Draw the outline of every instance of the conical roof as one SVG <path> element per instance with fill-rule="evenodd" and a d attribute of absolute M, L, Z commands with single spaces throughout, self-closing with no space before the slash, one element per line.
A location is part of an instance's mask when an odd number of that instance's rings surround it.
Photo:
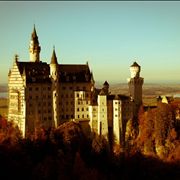
<path fill-rule="evenodd" d="M 35 24 L 33 30 L 33 31 L 31 35 L 31 38 L 36 45 L 39 45 L 38 37 L 36 31 Z"/>
<path fill-rule="evenodd" d="M 106 80 L 103 85 L 109 86 L 109 84 Z"/>
<path fill-rule="evenodd" d="M 58 64 L 56 55 L 55 50 L 55 48 L 53 48 L 53 51 L 51 59 L 51 64 Z"/>
<path fill-rule="evenodd" d="M 37 35 L 35 26 L 34 24 L 34 28 L 32 34 L 32 38 L 37 38 Z"/>
<path fill-rule="evenodd" d="M 140 67 L 140 65 L 136 62 L 135 62 L 130 66 L 133 67 Z"/>

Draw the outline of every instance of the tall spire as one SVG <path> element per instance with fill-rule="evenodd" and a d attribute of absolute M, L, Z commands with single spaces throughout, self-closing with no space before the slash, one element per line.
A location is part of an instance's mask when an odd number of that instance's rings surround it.
<path fill-rule="evenodd" d="M 53 46 L 53 51 L 51 59 L 51 64 L 58 64 L 56 55 L 55 50 L 55 46 Z"/>
<path fill-rule="evenodd" d="M 35 23 L 34 26 L 33 31 L 31 35 L 31 39 L 29 48 L 30 56 L 30 61 L 34 62 L 38 62 L 40 61 L 40 57 L 38 56 L 40 56 L 40 52 L 41 48 L 39 44 L 38 37 L 36 32 Z"/>
<path fill-rule="evenodd" d="M 36 39 L 38 42 L 38 37 L 36 31 L 35 25 L 34 23 L 34 28 L 32 34 L 31 39 L 34 40 Z"/>

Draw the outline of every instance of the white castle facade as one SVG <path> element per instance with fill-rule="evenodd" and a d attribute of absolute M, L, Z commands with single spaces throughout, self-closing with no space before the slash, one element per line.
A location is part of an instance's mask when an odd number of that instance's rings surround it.
<path fill-rule="evenodd" d="M 143 78 L 140 77 L 140 73 L 141 67 L 135 62 L 130 66 L 131 78 L 128 79 L 129 90 L 130 96 L 120 95 L 113 95 L 109 93 L 109 85 L 106 80 L 101 89 L 95 88 L 95 83 L 92 72 L 90 71 L 88 63 L 84 64 L 59 64 L 56 55 L 54 48 L 53 51 L 50 64 L 41 61 L 40 54 L 41 47 L 40 47 L 35 27 L 31 36 L 30 46 L 29 47 L 30 61 L 20 61 L 16 54 L 13 65 L 9 72 L 8 77 L 9 105 L 8 116 L 8 120 L 13 122 L 18 125 L 22 133 L 23 137 L 26 137 L 34 132 L 36 127 L 40 126 L 46 129 L 57 126 L 63 123 L 71 120 L 82 123 L 87 123 L 91 128 L 91 130 L 106 137 L 108 136 L 109 131 L 112 131 L 115 137 L 117 143 L 123 142 L 125 135 L 125 127 L 128 120 L 137 117 L 138 111 L 142 103 L 142 92 Z"/>

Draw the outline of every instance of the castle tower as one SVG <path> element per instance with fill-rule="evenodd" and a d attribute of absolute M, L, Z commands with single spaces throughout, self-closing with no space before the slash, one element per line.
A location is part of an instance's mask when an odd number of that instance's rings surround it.
<path fill-rule="evenodd" d="M 102 89 L 98 96 L 98 134 L 101 135 L 102 135 L 107 138 L 108 136 L 108 124 L 107 109 L 107 96 L 104 91 L 103 89 Z"/>
<path fill-rule="evenodd" d="M 30 60 L 32 62 L 39 62 L 40 60 L 40 52 L 41 48 L 39 44 L 38 37 L 36 31 L 35 26 L 34 24 L 34 28 L 33 31 L 31 35 L 30 46 L 29 45 Z"/>
<path fill-rule="evenodd" d="M 140 75 L 141 68 L 135 61 L 130 67 L 131 78 L 128 79 L 128 83 L 130 96 L 132 98 L 133 104 L 133 117 L 136 118 L 137 118 L 139 109 L 142 103 L 142 87 L 144 80 Z"/>
<path fill-rule="evenodd" d="M 105 81 L 103 85 L 103 88 L 106 95 L 110 94 L 109 93 L 109 85 L 107 81 Z"/>
<path fill-rule="evenodd" d="M 59 96 L 58 98 L 59 94 L 59 74 L 57 58 L 56 56 L 55 49 L 53 49 L 52 58 L 51 56 L 50 71 L 52 83 L 52 96 L 53 108 L 52 106 L 53 110 L 53 116 L 54 122 L 53 126 L 56 127 L 58 126 L 59 122 Z"/>

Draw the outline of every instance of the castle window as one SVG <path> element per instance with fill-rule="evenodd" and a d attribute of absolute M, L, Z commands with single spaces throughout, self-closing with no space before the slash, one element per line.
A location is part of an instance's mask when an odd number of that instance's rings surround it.
<path fill-rule="evenodd" d="M 47 119 L 47 117 L 44 117 L 45 122 Z"/>
<path fill-rule="evenodd" d="M 37 87 L 34 89 L 37 91 L 40 89 Z"/>
<path fill-rule="evenodd" d="M 77 108 L 77 111 L 79 111 L 79 108 Z"/>
<path fill-rule="evenodd" d="M 77 93 L 77 97 L 79 97 L 79 93 Z"/>
<path fill-rule="evenodd" d="M 114 103 L 117 104 L 117 102 Z"/>
<path fill-rule="evenodd" d="M 117 113 L 115 116 L 116 117 L 118 117 Z"/>
<path fill-rule="evenodd" d="M 69 115 L 66 115 L 66 119 L 70 118 L 69 117 Z"/>
<path fill-rule="evenodd" d="M 83 88 L 84 92 L 86 89 L 85 85 Z"/>
<path fill-rule="evenodd" d="M 66 81 L 69 81 L 69 76 L 67 76 L 66 79 Z"/>
<path fill-rule="evenodd" d="M 51 113 L 51 111 L 52 110 L 48 109 L 48 113 Z"/>
<path fill-rule="evenodd" d="M 73 115 L 71 115 L 71 118 L 73 118 Z"/>
<path fill-rule="evenodd" d="M 68 98 L 68 94 L 66 94 L 66 98 Z"/>
<path fill-rule="evenodd" d="M 119 109 L 115 108 L 115 112 L 116 111 Z"/>
<path fill-rule="evenodd" d="M 41 110 L 38 110 L 39 115 L 41 112 Z"/>
<path fill-rule="evenodd" d="M 78 87 L 77 85 L 76 90 L 79 90 L 79 86 Z"/>
<path fill-rule="evenodd" d="M 48 96 L 49 100 L 51 97 L 49 94 Z"/>
<path fill-rule="evenodd" d="M 86 97 L 89 97 L 89 95 L 90 94 L 86 93 Z"/>
<path fill-rule="evenodd" d="M 87 115 L 87 118 L 89 118 L 89 115 Z"/>
<path fill-rule="evenodd" d="M 36 78 L 32 77 L 32 82 L 35 82 L 36 80 Z M 17 79 L 17 78 L 16 77 L 16 79 Z"/>
<path fill-rule="evenodd" d="M 84 108 L 82 108 L 82 111 L 84 111 Z"/>
<path fill-rule="evenodd" d="M 30 99 L 32 99 L 32 96 L 29 96 Z"/>
<path fill-rule="evenodd" d="M 73 94 L 71 94 L 71 98 L 73 98 Z"/>
<path fill-rule="evenodd" d="M 29 87 L 29 91 L 32 91 L 32 87 Z"/>
<path fill-rule="evenodd" d="M 80 117 L 78 114 L 78 119 Z"/>
<path fill-rule="evenodd" d="M 51 90 L 51 87 L 48 87 L 48 90 Z"/>
<path fill-rule="evenodd" d="M 61 97 L 62 98 L 65 96 L 62 94 Z"/>
<path fill-rule="evenodd" d="M 86 108 L 87 111 L 90 109 Z"/>
<path fill-rule="evenodd" d="M 50 121 L 52 119 L 50 115 L 48 118 Z"/>
<path fill-rule="evenodd" d="M 68 88 L 71 90 L 74 88 L 72 86 Z"/>
<path fill-rule="evenodd" d="M 61 88 L 64 90 L 67 88 L 64 86 Z"/>
<path fill-rule="evenodd" d="M 84 118 L 84 114 L 83 113 L 82 118 Z"/>

